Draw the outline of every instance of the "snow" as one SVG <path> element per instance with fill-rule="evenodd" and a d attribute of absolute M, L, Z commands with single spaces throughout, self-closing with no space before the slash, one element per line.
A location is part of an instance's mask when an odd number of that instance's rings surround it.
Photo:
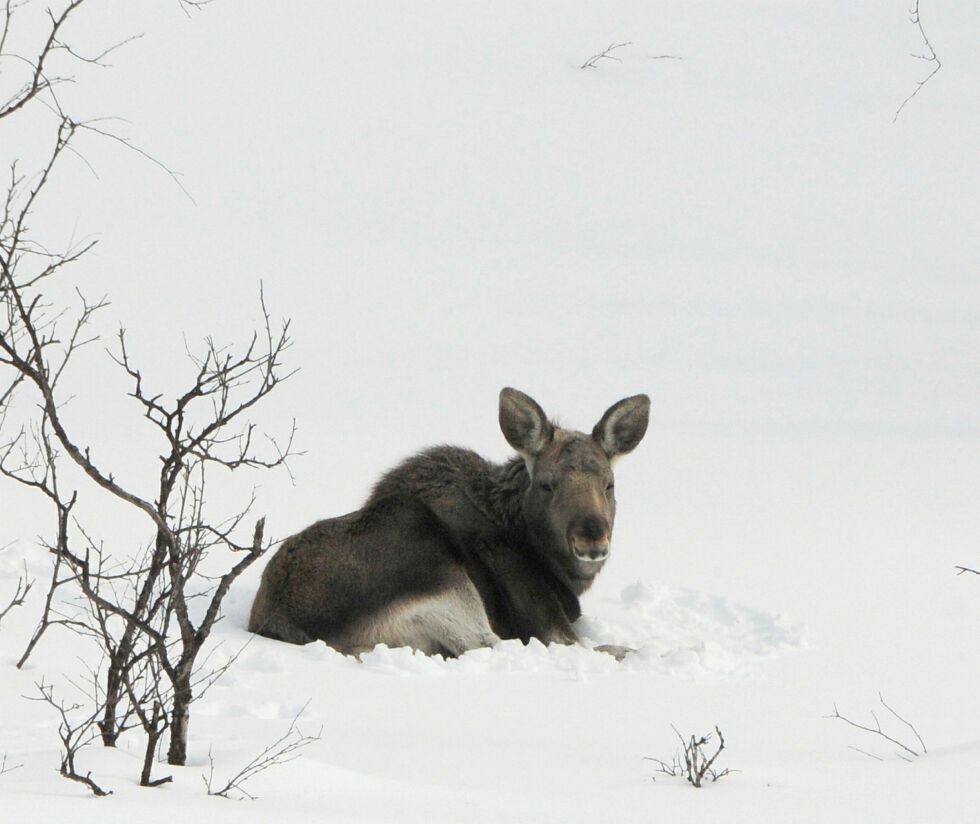
<path fill-rule="evenodd" d="M 175 781 L 153 791 L 136 787 L 142 741 L 129 735 L 117 751 L 85 748 L 79 765 L 115 794 L 102 800 L 57 775 L 56 723 L 47 707 L 23 700 L 42 676 L 70 696 L 81 647 L 73 635 L 52 630 L 22 672 L 14 667 L 42 607 L 48 561 L 34 537 L 51 532 L 49 509 L 23 491 L 1 484 L 0 604 L 26 564 L 38 583 L 0 626 L 0 754 L 22 767 L 0 777 L 0 820 L 97 822 L 189 819 L 474 822 L 862 822 L 971 824 L 980 811 L 980 579 L 954 575 L 954 564 L 977 565 L 980 528 L 980 316 L 975 7 L 922 1 L 923 21 L 945 65 L 892 125 L 891 117 L 922 71 L 905 3 L 833 3 L 367 3 L 213 4 L 189 21 L 166 4 L 109 2 L 78 23 L 77 35 L 93 45 L 141 30 L 147 36 L 116 54 L 112 71 L 82 73 L 66 99 L 88 113 L 125 115 L 137 143 L 180 170 L 196 206 L 153 166 L 96 140 L 85 147 L 99 181 L 80 163 L 64 166 L 56 196 L 34 218 L 56 238 L 99 233 L 98 255 L 77 270 L 90 291 L 112 295 L 104 336 L 124 322 L 146 379 L 163 392 L 183 383 L 183 338 L 240 339 L 256 320 L 259 279 L 274 313 L 293 317 L 297 374 L 271 397 L 260 422 L 276 431 L 297 417 L 304 456 L 289 477 L 234 476 L 210 501 L 227 512 L 259 482 L 257 508 L 276 537 L 357 507 L 378 475 L 413 450 L 450 441 L 502 460 L 509 452 L 496 423 L 496 393 L 502 385 L 521 387 L 566 425 L 588 430 L 610 402 L 642 390 L 654 399 L 648 439 L 616 466 L 619 507 L 611 560 L 583 601 L 580 648 L 505 643 L 448 661 L 382 646 L 354 661 L 318 643 L 299 648 L 251 636 L 243 628 L 261 568 L 235 583 L 212 641 L 213 664 L 236 660 L 192 710 L 188 767 L 155 769 Z M 71 385 L 70 422 L 98 458 L 133 486 L 151 490 L 158 446 L 124 398 L 126 383 L 94 346 Z M 257 801 L 236 803 L 204 794 L 210 750 L 218 778 L 229 776 L 284 732 L 301 708 L 300 728 L 322 737 L 297 760 L 255 779 Z M 700 790 L 660 774 L 644 755 L 670 759 L 678 746 L 672 729 L 703 734 L 719 725 L 728 744 L 718 764 L 738 771 Z M 913 762 L 828 715 L 834 710 L 867 724 L 880 694 L 921 732 L 930 752 Z M 79 514 L 114 546 L 145 541 L 147 525 L 79 480 Z M 31 155 L 27 121 L 6 131 L 0 155 Z M 626 39 L 635 43 L 592 72 L 577 69 L 595 51 Z M 589 648 L 606 642 L 636 649 L 621 662 Z"/>

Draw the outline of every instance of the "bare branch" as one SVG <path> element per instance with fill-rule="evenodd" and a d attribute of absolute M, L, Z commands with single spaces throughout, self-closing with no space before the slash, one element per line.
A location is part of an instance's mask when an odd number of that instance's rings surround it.
<path fill-rule="evenodd" d="M 240 798 L 257 799 L 243 786 L 248 782 L 269 768 L 287 763 L 299 757 L 301 750 L 320 740 L 322 733 L 322 729 L 314 735 L 305 735 L 298 729 L 298 720 L 309 705 L 308 700 L 292 720 L 286 733 L 264 749 L 219 789 L 214 788 L 214 759 L 209 749 L 209 772 L 201 775 L 209 795 L 229 798 L 231 793 L 238 793 Z"/>
<path fill-rule="evenodd" d="M 835 703 L 833 714 L 824 717 L 826 718 L 838 719 L 857 729 L 877 736 L 899 747 L 907 756 L 895 753 L 908 761 L 907 755 L 915 759 L 927 752 L 924 742 L 914 726 L 902 717 L 885 702 L 879 691 L 879 700 L 882 706 L 897 719 L 911 729 L 921 748 L 921 752 L 893 736 L 885 732 L 877 715 L 872 709 L 870 712 L 874 723 L 873 727 L 855 722 L 849 718 L 840 714 Z"/>
<path fill-rule="evenodd" d="M 17 769 L 21 768 L 24 764 L 8 764 L 8 756 L 4 753 L 0 758 L 0 777 Z"/>
<path fill-rule="evenodd" d="M 62 743 L 62 757 L 59 771 L 63 777 L 82 784 L 89 788 L 95 796 L 106 796 L 112 794 L 112 790 L 106 791 L 92 779 L 90 771 L 84 775 L 77 771 L 75 761 L 76 755 L 96 738 L 95 721 L 101 710 L 101 706 L 96 706 L 92 712 L 79 715 L 78 711 L 84 709 L 80 703 L 66 705 L 63 700 L 55 700 L 53 685 L 45 683 L 43 679 L 35 684 L 37 696 L 23 696 L 28 700 L 38 701 L 49 705 L 55 710 L 59 717 L 58 733 Z"/>
<path fill-rule="evenodd" d="M 23 575 L 18 577 L 15 592 L 7 606 L 0 610 L 0 623 L 2 623 L 3 618 L 14 608 L 23 604 L 34 583 L 34 579 L 30 579 L 25 561 Z"/>
<path fill-rule="evenodd" d="M 928 54 L 914 54 L 910 56 L 935 64 L 927 76 L 922 81 L 916 81 L 916 85 L 912 92 L 905 98 L 895 112 L 893 118 L 893 123 L 897 121 L 899 116 L 905 107 L 938 72 L 941 68 L 942 64 L 929 39 L 922 25 L 920 10 L 920 0 L 915 0 L 914 7 L 909 10 L 910 20 L 917 28 Z"/>
<path fill-rule="evenodd" d="M 51 22 L 51 27 L 38 56 L 32 63 L 32 76 L 27 84 L 5 103 L 0 104 L 0 120 L 23 108 L 28 103 L 44 91 L 49 90 L 60 82 L 64 82 L 65 78 L 52 78 L 47 76 L 45 67 L 48 59 L 55 50 L 59 48 L 58 38 L 59 32 L 68 18 L 86 0 L 74 0 L 57 16 L 48 11 L 48 15 Z M 14 6 L 8 2 L 5 8 L 4 26 L 0 38 L 0 48 L 2 48 L 7 36 Z"/>
<path fill-rule="evenodd" d="M 598 68 L 599 62 L 604 59 L 619 62 L 623 62 L 620 58 L 612 54 L 612 51 L 633 45 L 631 40 L 625 42 L 617 43 L 613 42 L 603 50 L 589 57 L 580 67 L 582 69 L 593 69 Z"/>
<path fill-rule="evenodd" d="M 901 716 L 890 706 L 886 703 L 880 691 L 878 694 L 880 702 L 893 716 L 910 729 L 918 741 L 923 753 L 924 754 L 928 752 L 923 740 L 915 728 L 911 723 Z"/>
<path fill-rule="evenodd" d="M 848 748 L 855 751 L 860 753 L 868 757 L 878 761 L 882 761 L 885 760 L 878 756 L 873 754 L 854 746 L 849 745 Z"/>

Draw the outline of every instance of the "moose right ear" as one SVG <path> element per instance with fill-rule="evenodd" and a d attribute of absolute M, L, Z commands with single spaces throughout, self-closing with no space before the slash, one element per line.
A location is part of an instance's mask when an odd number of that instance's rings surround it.
<path fill-rule="evenodd" d="M 510 445 L 528 460 L 540 453 L 551 441 L 554 434 L 554 428 L 539 405 L 527 395 L 515 389 L 508 387 L 501 390 L 499 400 L 499 421 L 502 432 Z"/>

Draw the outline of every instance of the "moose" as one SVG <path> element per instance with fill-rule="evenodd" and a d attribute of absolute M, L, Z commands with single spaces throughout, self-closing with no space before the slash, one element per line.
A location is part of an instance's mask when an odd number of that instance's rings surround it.
<path fill-rule="evenodd" d="M 581 615 L 579 596 L 589 588 L 608 558 L 616 508 L 613 463 L 638 445 L 647 430 L 650 400 L 643 394 L 625 398 L 608 409 L 589 434 L 561 428 L 549 420 L 537 402 L 518 390 L 504 387 L 499 396 L 499 421 L 503 434 L 518 455 L 503 464 L 493 464 L 465 447 L 436 446 L 409 458 L 382 476 L 360 511 L 317 522 L 285 541 L 267 565 L 250 613 L 249 631 L 299 645 L 319 639 L 345 654 L 358 655 L 382 643 L 450 657 L 506 639 L 574 644 L 578 639 L 572 623 Z M 628 650 L 611 646 L 602 649 L 621 658 Z"/>

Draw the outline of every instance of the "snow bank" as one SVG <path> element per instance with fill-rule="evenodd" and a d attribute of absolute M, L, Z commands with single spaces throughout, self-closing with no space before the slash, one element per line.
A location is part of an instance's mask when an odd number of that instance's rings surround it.
<path fill-rule="evenodd" d="M 583 646 L 545 645 L 534 639 L 527 646 L 516 640 L 506 640 L 491 648 L 473 650 L 456 659 L 428 656 L 406 647 L 392 649 L 382 644 L 361 657 L 361 666 L 368 672 L 429 676 L 453 673 L 528 672 L 568 673 L 577 676 L 620 672 L 641 671 L 688 677 L 745 677 L 751 675 L 758 660 L 803 646 L 803 629 L 779 615 L 743 605 L 724 597 L 638 581 L 624 588 L 618 598 L 607 598 L 594 605 L 596 615 L 584 615 L 576 624 Z M 299 648 L 263 645 L 246 651 L 232 670 L 277 673 L 289 668 L 282 658 L 297 655 L 342 663 L 357 663 L 318 643 Z M 636 650 L 619 662 L 609 655 L 591 648 L 605 644 L 624 645 Z M 233 609 L 233 622 L 244 620 L 243 599 Z"/>

